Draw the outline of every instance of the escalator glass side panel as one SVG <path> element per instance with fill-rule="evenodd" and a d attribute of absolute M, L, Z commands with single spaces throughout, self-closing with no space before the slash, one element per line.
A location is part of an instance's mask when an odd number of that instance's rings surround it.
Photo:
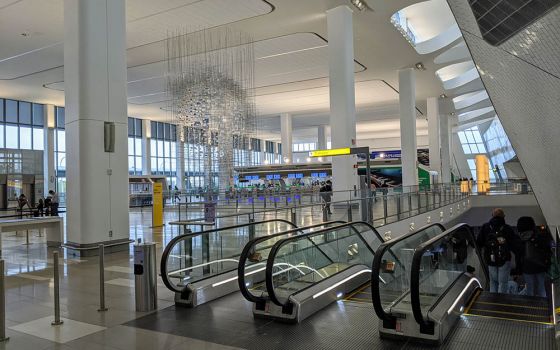
<path fill-rule="evenodd" d="M 382 239 L 374 228 L 365 223 L 357 222 L 285 239 L 275 244 L 271 251 L 267 262 L 266 277 L 267 290 L 270 298 L 276 305 L 285 306 L 289 303 L 290 296 L 301 292 L 353 266 L 364 266 L 355 274 L 371 273 L 370 264 L 373 258 L 375 249 L 382 243 Z"/>
<path fill-rule="evenodd" d="M 170 290 L 180 293 L 187 284 L 196 282 L 237 269 L 240 256 L 245 244 L 254 238 L 292 229 L 298 226 L 286 220 L 275 219 L 198 232 L 183 234 L 172 239 L 167 245 L 162 256 L 160 270 L 163 282 Z"/>
<path fill-rule="evenodd" d="M 444 231 L 444 227 L 439 224 L 433 224 L 387 242 L 380 246 L 377 250 L 373 265 L 372 278 L 372 299 L 377 315 L 382 319 L 387 321 L 390 317 L 390 308 L 402 300 L 408 297 L 410 289 L 410 275 L 413 257 L 416 247 L 422 243 L 431 239 Z"/>
<path fill-rule="evenodd" d="M 254 238 L 245 245 L 238 264 L 238 280 L 239 288 L 243 296 L 248 300 L 252 302 L 265 301 L 268 295 L 264 284 L 266 264 L 270 251 L 274 244 L 285 238 L 299 235 L 316 230 L 320 230 L 332 226 L 344 224 L 344 221 L 332 221 L 289 230 L 283 231 L 268 235 Z"/>
<path fill-rule="evenodd" d="M 471 290 L 473 284 L 479 288 L 486 288 L 488 284 L 488 272 L 476 243 L 474 236 L 469 226 L 465 224 L 460 224 L 419 245 L 414 252 L 410 276 L 411 290 L 410 296 L 412 309 L 416 322 L 427 329 L 432 322 L 429 318 L 429 314 L 443 297 L 459 279 L 466 274 L 469 279 L 467 286 L 459 291 L 459 294 L 466 290 Z M 451 305 L 446 309 L 449 315 L 458 305 Z M 452 300 L 464 300 L 463 296 L 459 295 Z"/>

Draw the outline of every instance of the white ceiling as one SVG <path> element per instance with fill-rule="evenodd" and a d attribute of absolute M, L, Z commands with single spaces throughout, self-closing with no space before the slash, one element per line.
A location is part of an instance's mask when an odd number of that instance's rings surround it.
<path fill-rule="evenodd" d="M 347 0 L 235 0 L 235 6 L 228 0 L 127 0 L 127 43 L 129 115 L 166 121 L 169 117 L 161 108 L 165 103 L 163 75 L 164 71 L 165 39 L 168 31 L 176 31 L 187 27 L 191 30 L 228 24 L 235 30 L 246 32 L 254 37 L 256 54 L 255 69 L 256 102 L 261 120 L 262 134 L 277 135 L 280 127 L 271 122 L 279 113 L 288 112 L 294 114 L 294 125 L 298 125 L 300 118 L 313 127 L 328 124 L 329 97 L 328 92 L 328 71 L 326 9 L 341 4 L 349 4 Z M 425 98 L 439 95 L 444 91 L 434 72 L 438 67 L 432 62 L 440 52 L 420 56 L 402 37 L 389 21 L 390 15 L 412 3 L 404 0 L 367 0 L 372 11 L 354 13 L 356 98 L 358 126 L 357 131 L 358 138 L 389 133 L 380 122 L 391 120 L 393 126 L 398 124 L 398 69 L 412 66 L 419 61 L 425 62 L 426 71 L 417 71 L 417 106 L 420 113 L 425 113 Z M 0 0 L 0 96 L 42 103 L 64 105 L 63 80 L 63 0 Z"/>

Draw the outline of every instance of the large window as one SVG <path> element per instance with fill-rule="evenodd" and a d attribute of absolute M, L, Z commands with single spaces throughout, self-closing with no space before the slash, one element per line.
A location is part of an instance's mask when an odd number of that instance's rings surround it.
<path fill-rule="evenodd" d="M 44 123 L 44 106 L 41 104 L 37 104 L 21 101 L 0 99 L 0 148 L 36 150 L 44 150 L 44 133 L 43 129 Z"/>
<path fill-rule="evenodd" d="M 143 133 L 142 126 L 142 120 L 135 118 L 128 118 L 128 164 L 129 174 L 134 175 L 141 175 L 143 166 L 142 161 L 142 137 Z"/>
<path fill-rule="evenodd" d="M 151 140 L 150 144 L 151 156 L 151 170 L 152 174 L 163 175 L 167 177 L 168 186 L 176 186 L 176 175 L 177 169 L 176 154 L 176 144 L 177 136 L 176 125 L 160 122 L 151 121 Z"/>
<path fill-rule="evenodd" d="M 475 126 L 470 128 L 463 131 L 459 131 L 458 135 L 463 148 L 463 150 L 466 155 L 473 154 L 486 154 L 487 151 L 480 133 L 478 127 L 479 126 Z"/>
<path fill-rule="evenodd" d="M 511 144 L 499 120 L 496 117 L 483 136 L 487 146 L 488 154 L 493 169 L 499 171 L 495 174 L 505 180 L 507 176 L 502 164 L 514 157 L 515 153 Z"/>
<path fill-rule="evenodd" d="M 55 156 L 55 172 L 57 180 L 56 189 L 60 198 L 61 205 L 65 205 L 66 191 L 66 162 L 65 119 L 65 109 L 62 107 L 55 107 Z"/>

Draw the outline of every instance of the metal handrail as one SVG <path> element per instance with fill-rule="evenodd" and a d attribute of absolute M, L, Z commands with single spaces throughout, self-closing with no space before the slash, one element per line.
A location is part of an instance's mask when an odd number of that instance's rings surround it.
<path fill-rule="evenodd" d="M 293 227 L 297 228 L 297 225 L 289 221 L 281 219 L 272 219 L 257 222 L 253 222 L 226 227 L 213 229 L 199 232 L 195 232 L 187 233 L 177 236 L 170 240 L 166 246 L 162 254 L 160 265 L 160 273 L 164 284 L 168 289 L 177 293 L 181 293 L 183 291 L 174 287 L 169 280 L 169 277 L 167 273 L 167 261 L 170 254 L 176 243 L 181 240 L 191 238 L 195 236 L 206 235 L 213 233 L 239 228 L 262 224 L 273 222 L 281 222 L 286 223 L 293 226 Z"/>
<path fill-rule="evenodd" d="M 76 247 L 69 245 L 65 243 L 60 245 L 61 248 L 74 250 L 78 251 L 82 251 L 95 250 L 99 249 L 99 246 L 85 247 Z M 133 243 L 135 242 L 134 240 L 130 239 L 129 240 L 117 243 L 110 244 L 104 245 L 105 248 L 122 245 Z"/>
<path fill-rule="evenodd" d="M 307 233 L 303 235 L 285 238 L 277 242 L 272 248 L 267 260 L 266 273 L 266 284 L 268 295 L 271 301 L 280 306 L 284 306 L 288 303 L 282 303 L 277 297 L 274 291 L 273 276 L 274 260 L 280 248 L 291 241 L 327 233 L 336 230 L 347 227 L 353 230 L 362 241 L 370 250 L 373 256 L 375 253 L 370 244 L 355 227 L 357 225 L 364 225 L 367 227 L 376 235 L 380 242 L 384 242 L 383 238 L 373 226 L 366 222 L 360 221 L 355 221 L 317 231 Z M 310 285 L 297 291 L 297 293 L 301 292 L 311 287 Z M 335 276 L 335 274 L 324 279 L 325 280 Z"/>
<path fill-rule="evenodd" d="M 445 231 L 445 227 L 439 223 L 434 223 L 425 226 L 415 231 L 406 234 L 391 240 L 380 245 L 375 253 L 372 265 L 371 290 L 374 309 L 379 319 L 380 319 L 385 323 L 386 321 L 388 325 L 393 325 L 396 321 L 395 317 L 385 312 L 381 302 L 381 297 L 379 289 L 380 270 L 381 268 L 382 258 L 387 250 L 396 244 L 413 236 L 433 227 L 439 227 L 442 231 Z M 394 327 L 386 327 L 388 328 L 395 328 Z"/>
<path fill-rule="evenodd" d="M 303 227 L 300 227 L 295 229 L 277 233 L 263 237 L 258 237 L 253 239 L 246 244 L 242 252 L 241 256 L 239 260 L 238 271 L 238 278 L 239 288 L 242 294 L 248 301 L 256 303 L 266 301 L 262 298 L 256 297 L 252 294 L 248 292 L 246 283 L 245 282 L 245 274 L 246 262 L 248 259 L 249 254 L 254 248 L 258 244 L 267 240 L 268 240 L 298 232 L 321 226 L 326 226 L 334 224 L 344 224 L 344 221 L 330 221 Z"/>

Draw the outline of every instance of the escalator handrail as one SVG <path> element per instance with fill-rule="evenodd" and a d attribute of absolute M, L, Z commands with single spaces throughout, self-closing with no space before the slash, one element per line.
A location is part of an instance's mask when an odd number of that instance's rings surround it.
<path fill-rule="evenodd" d="M 255 238 L 249 241 L 245 246 L 240 257 L 238 267 L 238 279 L 239 289 L 241 293 L 245 298 L 247 300 L 254 303 L 267 301 L 266 299 L 261 297 L 257 297 L 252 294 L 248 291 L 247 286 L 245 280 L 245 269 L 249 254 L 252 248 L 258 244 L 264 241 L 281 236 L 297 232 L 313 228 L 333 224 L 342 224 L 346 221 L 331 221 L 298 228 L 282 232 L 276 233 L 271 235 L 260 237 Z"/>
<path fill-rule="evenodd" d="M 252 226 L 274 222 L 278 222 L 285 223 L 292 226 L 292 227 L 297 228 L 297 225 L 288 220 L 282 219 L 271 219 L 256 222 L 252 222 L 230 226 L 221 228 L 217 228 L 209 230 L 197 232 L 192 232 L 179 235 L 170 240 L 166 246 L 162 254 L 160 265 L 160 272 L 162 280 L 164 284 L 168 289 L 177 293 L 181 293 L 182 290 L 174 287 L 172 283 L 169 280 L 167 272 L 167 263 L 169 255 L 174 247 L 176 243 L 184 239 L 192 238 L 197 236 L 206 235 L 213 233 L 239 228 L 247 227 Z"/>
<path fill-rule="evenodd" d="M 384 242 L 384 240 L 375 228 L 369 223 L 362 221 L 355 221 L 337 226 L 332 227 L 298 236 L 286 238 L 279 241 L 273 246 L 267 260 L 266 273 L 266 285 L 268 296 L 273 303 L 280 306 L 286 306 L 289 301 L 289 296 L 286 300 L 286 303 L 282 303 L 277 297 L 274 291 L 273 278 L 274 261 L 280 248 L 291 241 L 298 240 L 304 238 L 310 239 L 310 236 L 319 235 L 343 228 L 350 227 L 365 244 L 374 256 L 375 252 L 367 241 L 355 227 L 355 225 L 365 225 L 376 235 L 380 242 Z M 291 294 L 299 293 L 311 287 L 310 285 Z M 337 275 L 336 273 L 322 280 L 323 281 Z M 337 273 L 345 271 L 343 270 Z"/>
<path fill-rule="evenodd" d="M 420 270 L 421 260 L 426 251 L 436 243 L 449 236 L 461 229 L 465 229 L 468 234 L 467 238 L 469 239 L 480 261 L 479 262 L 487 281 L 489 281 L 488 270 L 479 248 L 476 244 L 476 240 L 471 228 L 468 224 L 462 223 L 456 225 L 442 233 L 419 245 L 415 250 L 412 261 L 410 289 L 411 297 L 411 307 L 415 319 L 422 329 L 431 327 L 432 323 L 430 320 L 424 318 L 422 311 L 420 300 Z M 453 285 L 453 282 L 442 294 L 444 296 Z M 435 302 L 434 305 L 438 303 L 441 299 L 441 295 Z"/>
<path fill-rule="evenodd" d="M 396 244 L 413 236 L 433 227 L 439 227 L 444 233 L 445 227 L 439 223 L 435 223 L 426 225 L 417 230 L 388 241 L 379 246 L 375 253 L 372 265 L 371 291 L 372 295 L 372 301 L 375 312 L 381 321 L 394 322 L 396 318 L 393 316 L 385 312 L 381 301 L 381 297 L 379 287 L 380 273 L 382 258 L 387 250 L 391 249 Z"/>

